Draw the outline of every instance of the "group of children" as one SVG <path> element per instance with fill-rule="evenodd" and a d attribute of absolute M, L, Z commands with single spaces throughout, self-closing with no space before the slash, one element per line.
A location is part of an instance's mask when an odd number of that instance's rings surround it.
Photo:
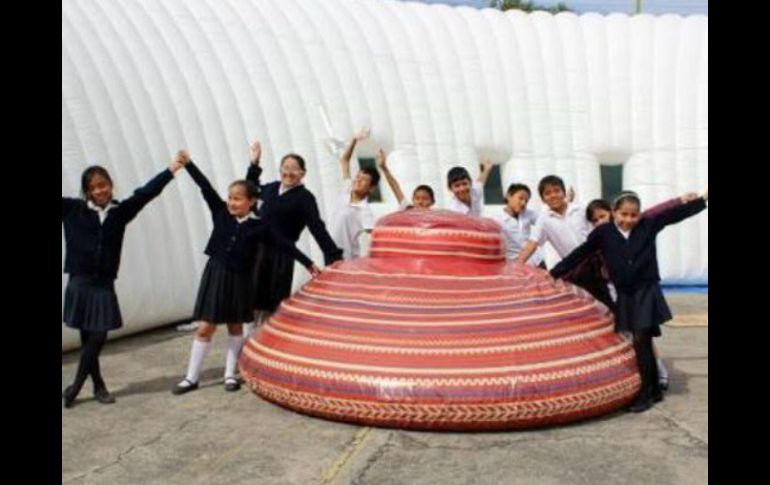
<path fill-rule="evenodd" d="M 280 162 L 280 180 L 261 185 L 261 144 L 257 141 L 250 146 L 250 162 L 245 179 L 230 184 L 227 200 L 222 200 L 186 151 L 178 152 L 168 168 L 122 203 L 112 198 L 113 183 L 105 169 L 91 166 L 82 174 L 82 199 L 62 198 L 62 217 L 66 242 L 65 272 L 71 275 L 65 292 L 64 323 L 80 331 L 83 346 L 75 380 L 64 390 L 64 407 L 71 407 L 89 375 L 93 379 L 95 399 L 106 404 L 115 402 L 100 373 L 99 356 L 108 332 L 123 325 L 114 288 L 125 227 L 173 178 L 173 173 L 185 168 L 199 188 L 212 216 L 213 229 L 204 253 L 210 256 L 202 276 L 192 318 L 202 322 L 194 335 L 186 376 L 171 390 L 176 396 L 198 389 L 201 370 L 217 325 L 226 324 L 229 332 L 224 379 L 226 391 L 237 391 L 241 386 L 235 370 L 244 339 L 258 322 L 263 322 L 291 292 L 294 260 L 301 262 L 314 277 L 321 271 L 295 244 L 306 227 L 322 250 L 326 266 L 340 259 L 355 259 L 366 254 L 366 239 L 374 227 L 374 216 L 367 200 L 383 174 L 398 202 L 400 210 L 431 209 L 436 203 L 434 191 L 429 185 L 417 185 L 409 202 L 388 166 L 386 154 L 380 149 L 376 158 L 377 169 L 363 167 L 351 178 L 350 162 L 357 143 L 368 138 L 368 129 L 353 135 L 340 159 L 343 187 L 336 201 L 327 231 L 314 196 L 302 183 L 307 169 L 301 155 L 287 153 Z M 537 188 L 545 207 L 539 214 L 527 207 L 532 195 L 528 186 L 516 182 L 508 187 L 502 212 L 497 215 L 506 241 L 506 259 L 545 268 L 542 246 L 548 241 L 563 260 L 550 273 L 582 287 L 615 313 L 616 330 L 633 334 L 642 380 L 642 391 L 630 409 L 641 412 L 662 398 L 662 390 L 667 387 L 667 372 L 660 359 L 656 360 L 651 338 L 660 335 L 659 325 L 672 317 L 660 290 L 654 238 L 661 229 L 703 210 L 708 195 L 686 194 L 641 213 L 639 197 L 628 191 L 611 203 L 596 199 L 585 207 L 574 201 L 561 178 L 550 174 L 541 180 Z M 446 176 L 451 195 L 446 210 L 481 217 L 483 205 L 483 189 L 493 165 L 486 159 L 475 182 L 464 167 L 452 167 Z"/>

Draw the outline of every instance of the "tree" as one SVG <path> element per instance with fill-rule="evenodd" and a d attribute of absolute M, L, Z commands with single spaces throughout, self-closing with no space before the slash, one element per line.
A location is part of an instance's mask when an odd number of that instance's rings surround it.
<path fill-rule="evenodd" d="M 547 7 L 536 4 L 532 1 L 522 0 L 491 0 L 489 6 L 503 11 L 514 9 L 522 10 L 526 12 L 541 11 L 546 11 L 553 14 L 566 11 L 572 11 L 562 2 L 553 7 Z"/>

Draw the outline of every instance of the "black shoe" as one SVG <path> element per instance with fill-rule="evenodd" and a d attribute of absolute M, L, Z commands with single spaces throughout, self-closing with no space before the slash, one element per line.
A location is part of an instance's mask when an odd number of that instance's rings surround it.
<path fill-rule="evenodd" d="M 186 379 L 184 379 L 181 383 L 176 385 L 172 390 L 172 394 L 177 395 L 181 395 L 198 389 L 199 385 L 197 382 L 193 383 Z M 189 385 L 181 385 L 186 382 Z"/>
<path fill-rule="evenodd" d="M 241 386 L 240 382 L 237 379 L 233 378 L 229 378 L 225 380 L 225 391 L 230 392 L 235 392 L 239 390 L 240 390 Z"/>
<path fill-rule="evenodd" d="M 102 388 L 94 391 L 94 398 L 99 402 L 103 404 L 112 404 L 116 402 L 116 400 L 112 394 L 105 388 Z"/>
<path fill-rule="evenodd" d="M 662 391 L 668 391 L 669 387 L 669 379 L 667 378 L 663 379 L 660 379 L 659 382 L 659 386 Z"/>
<path fill-rule="evenodd" d="M 654 402 L 654 398 L 647 398 L 643 399 L 637 399 L 628 409 L 630 412 L 639 413 L 643 412 L 649 409 L 653 406 Z"/>
<path fill-rule="evenodd" d="M 62 395 L 63 399 L 63 403 L 64 407 L 68 409 L 73 407 L 76 398 L 76 394 L 75 394 L 72 386 L 68 386 L 64 391 Z"/>

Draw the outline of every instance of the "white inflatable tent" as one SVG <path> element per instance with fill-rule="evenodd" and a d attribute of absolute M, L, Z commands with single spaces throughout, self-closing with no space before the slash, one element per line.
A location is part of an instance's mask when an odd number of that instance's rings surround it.
<path fill-rule="evenodd" d="M 113 174 L 119 199 L 166 167 L 174 151 L 185 146 L 222 194 L 229 182 L 244 175 L 248 160 L 248 143 L 256 137 L 263 141 L 264 181 L 276 179 L 279 158 L 288 151 L 303 154 L 309 163 L 306 181 L 327 216 L 341 185 L 332 138 L 345 139 L 361 126 L 372 126 L 372 137 L 358 149 L 358 157 L 373 156 L 379 146 L 392 152 L 389 164 L 408 194 L 420 182 L 433 186 L 440 207 L 448 196 L 444 176 L 452 165 L 464 165 L 475 175 L 479 158 L 487 156 L 500 165 L 503 185 L 519 180 L 534 188 L 545 174 L 559 173 L 584 202 L 601 195 L 600 165 L 622 164 L 624 188 L 637 191 L 646 206 L 703 186 L 708 181 L 708 17 L 547 14 L 369 0 L 68 0 L 62 3 L 62 195 L 78 194 L 80 173 L 88 164 L 101 163 Z M 128 226 L 117 288 L 126 325 L 117 335 L 184 319 L 190 315 L 205 257 L 202 253 L 212 224 L 195 184 L 184 172 Z M 668 229 L 658 238 L 662 276 L 669 282 L 703 283 L 708 281 L 708 213 Z M 383 180 L 384 201 L 373 206 L 379 216 L 397 207 Z M 322 262 L 321 253 L 305 232 L 298 246 Z M 77 346 L 76 333 L 62 327 L 62 350 Z M 305 278 L 304 270 L 298 269 L 295 287 Z M 500 210 L 499 206 L 486 206 L 486 215 Z M 62 299 L 67 277 L 62 273 Z"/>

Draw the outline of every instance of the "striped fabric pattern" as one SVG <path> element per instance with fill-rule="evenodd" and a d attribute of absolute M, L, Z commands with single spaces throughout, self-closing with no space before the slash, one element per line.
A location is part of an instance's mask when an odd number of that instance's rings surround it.
<path fill-rule="evenodd" d="M 512 429 L 563 423 L 603 414 L 627 405 L 639 390 L 640 383 L 632 344 L 613 331 L 613 318 L 608 309 L 575 286 L 551 279 L 543 270 L 505 262 L 499 225 L 490 220 L 440 211 L 408 211 L 384 217 L 374 231 L 371 257 L 337 263 L 282 303 L 266 325 L 247 342 L 240 361 L 242 374 L 254 392 L 270 401 L 309 415 L 369 425 L 418 429 L 469 430 Z M 420 255 L 398 249 L 422 248 Z"/>

